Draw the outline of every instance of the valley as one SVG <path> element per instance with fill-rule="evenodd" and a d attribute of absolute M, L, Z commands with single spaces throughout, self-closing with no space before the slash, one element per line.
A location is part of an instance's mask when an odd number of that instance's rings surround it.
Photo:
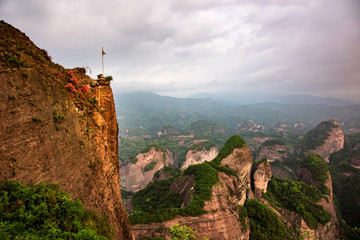
<path fill-rule="evenodd" d="M 232 237 L 239 239 L 254 239 L 250 232 L 239 225 L 237 230 L 220 227 L 215 235 L 209 232 L 211 227 L 210 218 L 203 212 L 199 218 L 189 217 L 184 212 L 194 195 L 190 190 L 198 185 L 186 177 L 186 172 L 194 166 L 213 163 L 221 155 L 226 141 L 239 134 L 246 144 L 251 161 L 254 165 L 248 172 L 265 159 L 270 170 L 260 169 L 252 174 L 247 189 L 251 189 L 251 194 L 239 198 L 237 184 L 231 189 L 230 179 L 226 180 L 226 175 L 238 174 L 229 163 L 220 165 L 227 167 L 217 169 L 219 177 L 226 187 L 218 190 L 214 186 L 212 191 L 218 198 L 222 194 L 229 194 L 235 198 L 226 205 L 217 206 L 215 202 L 226 202 L 230 200 L 209 198 L 210 202 L 205 201 L 204 211 L 211 214 L 215 224 L 232 224 L 230 218 L 239 215 L 226 213 L 227 209 L 232 209 L 242 205 L 256 196 L 261 202 L 276 201 L 269 192 L 262 197 L 261 192 L 266 193 L 267 186 L 273 187 L 272 181 L 280 181 L 284 178 L 296 185 L 298 180 L 316 186 L 318 180 L 312 180 L 311 173 L 307 170 L 302 170 L 302 162 L 309 153 L 319 154 L 334 176 L 324 185 L 317 185 L 321 194 L 330 195 L 324 199 L 336 199 L 330 203 L 323 202 L 319 197 L 316 201 L 330 213 L 325 227 L 318 227 L 302 216 L 292 213 L 294 209 L 282 210 L 285 206 L 281 204 L 274 207 L 277 212 L 294 224 L 291 231 L 287 233 L 290 239 L 306 235 L 305 239 L 317 238 L 322 239 L 337 239 L 339 234 L 349 239 L 357 234 L 345 223 L 351 222 L 354 228 L 359 222 L 345 212 L 349 208 L 339 203 L 349 204 L 349 198 L 344 198 L 343 186 L 347 178 L 358 186 L 357 152 L 359 148 L 354 144 L 360 142 L 358 134 L 360 113 L 347 110 L 357 106 L 338 106 L 307 104 L 302 105 L 268 104 L 258 104 L 254 106 L 244 106 L 207 99 L 179 99 L 161 96 L 151 93 L 130 93 L 116 98 L 120 133 L 119 142 L 119 152 L 121 179 L 121 186 L 126 196 L 124 202 L 133 225 L 135 235 L 140 239 L 145 236 L 165 236 L 169 234 L 166 229 L 179 222 L 185 222 L 199 232 L 201 236 L 225 239 L 231 238 L 228 232 L 234 231 L 241 234 Z M 145 209 L 133 204 L 131 200 L 142 201 L 153 198 L 154 190 L 159 188 L 159 184 L 164 184 L 160 189 L 169 189 L 161 193 L 176 202 L 182 200 L 173 206 L 161 205 L 168 200 L 154 198 L 153 210 Z M 330 160 L 344 151 L 344 147 L 355 152 L 346 160 L 342 160 L 343 168 L 349 169 L 344 173 L 339 172 L 335 162 Z M 143 187 L 130 189 L 126 182 L 128 174 L 124 170 L 138 176 L 129 182 L 141 181 Z M 165 212 L 167 217 L 152 215 L 147 216 L 154 220 L 143 222 L 147 215 L 137 215 L 144 211 L 154 214 L 155 209 Z M 360 191 L 356 190 L 351 196 L 351 208 L 359 208 Z M 150 154 L 145 163 L 141 161 L 143 154 Z M 144 168 L 152 162 L 155 166 L 149 171 Z M 186 192 L 179 192 L 172 187 L 177 185 Z M 339 115 L 340 107 L 349 114 Z M 352 148 L 348 146 L 348 139 L 351 139 Z M 203 226 L 197 225 L 196 222 L 204 222 Z M 219 209 L 225 209 L 224 213 L 218 213 Z M 158 157 L 151 155 L 155 150 Z M 324 229 L 333 229 L 326 233 Z M 317 216 L 321 213 L 311 213 Z M 160 225 L 151 222 L 161 222 Z M 159 235 L 154 232 L 164 232 Z M 137 219 L 143 219 L 139 223 Z M 249 223 L 247 217 L 245 222 Z"/>

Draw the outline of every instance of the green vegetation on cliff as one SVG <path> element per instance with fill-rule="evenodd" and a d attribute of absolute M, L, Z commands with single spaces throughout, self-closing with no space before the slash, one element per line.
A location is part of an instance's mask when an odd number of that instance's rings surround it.
<path fill-rule="evenodd" d="M 185 216 L 198 216 L 206 213 L 203 209 L 205 200 L 210 200 L 212 193 L 212 187 L 219 182 L 218 173 L 217 171 L 222 171 L 228 174 L 236 176 L 236 172 L 229 168 L 220 166 L 221 160 L 231 154 L 234 148 L 237 148 L 245 146 L 245 141 L 239 136 L 233 135 L 226 143 L 216 158 L 210 162 L 189 166 L 183 173 L 185 175 L 194 175 L 196 181 L 192 199 L 189 204 L 180 209 L 181 201 L 178 194 L 170 191 L 170 185 L 173 179 L 161 180 L 150 184 L 145 188 L 136 193 L 133 198 L 134 212 L 129 217 L 132 224 L 159 222 L 172 219 L 178 214 Z"/>
<path fill-rule="evenodd" d="M 333 190 L 339 202 L 342 217 L 346 222 L 349 226 L 354 227 L 360 228 L 360 214 L 353 214 L 360 212 L 360 170 L 355 168 L 350 162 L 355 159 L 360 159 L 360 150 L 359 146 L 360 138 L 360 133 L 351 135 L 345 137 L 344 149 L 332 154 L 330 158 L 329 169 L 330 170 L 333 184 Z M 359 234 L 360 237 L 360 231 Z"/>
<path fill-rule="evenodd" d="M 330 213 L 325 210 L 321 205 L 315 204 L 322 198 L 328 198 L 322 194 L 319 189 L 312 185 L 309 185 L 303 182 L 294 181 L 294 180 L 278 178 L 273 176 L 271 180 L 268 184 L 267 192 L 262 196 L 275 206 L 281 207 L 300 214 L 311 229 L 315 229 L 318 227 L 318 223 L 323 224 L 329 222 L 331 217 Z"/>
<path fill-rule="evenodd" d="M 201 163 L 203 164 L 192 165 L 187 168 L 184 172 L 185 175 L 195 175 L 196 180 L 195 189 L 195 193 L 192 200 L 188 205 L 183 208 L 183 215 L 198 216 L 206 212 L 203 209 L 205 200 L 210 200 L 212 192 L 212 186 L 219 182 L 217 171 L 213 168 L 207 163 Z"/>
<path fill-rule="evenodd" d="M 310 153 L 301 163 L 300 166 L 309 170 L 310 170 L 311 174 L 312 174 L 312 178 L 324 184 L 328 178 L 328 168 L 327 164 L 323 158 L 319 155 L 314 153 Z"/>
<path fill-rule="evenodd" d="M 64 192 L 60 191 L 60 185 L 48 185 L 43 183 L 33 186 L 27 186 L 23 185 L 19 182 L 5 180 L 0 186 L 0 239 L 71 239 L 98 240 L 113 239 L 111 231 L 105 218 L 101 219 L 94 213 L 85 210 L 82 204 L 79 200 L 74 201 Z"/>
<path fill-rule="evenodd" d="M 191 145 L 189 149 L 189 150 L 193 150 L 200 151 L 205 149 L 206 150 L 210 150 L 211 148 L 216 146 L 213 142 L 209 141 L 205 141 L 207 142 L 203 142 Z"/>
<path fill-rule="evenodd" d="M 219 171 L 225 172 L 226 174 L 231 175 L 237 176 L 237 173 L 233 170 L 227 167 L 221 166 L 221 161 L 229 155 L 230 155 L 235 148 L 241 148 L 245 146 L 246 146 L 246 142 L 238 135 L 233 135 L 224 145 L 222 149 L 220 151 L 216 158 L 215 158 L 211 161 L 209 163 L 213 168 Z"/>
<path fill-rule="evenodd" d="M 264 204 L 259 202 L 256 198 L 252 200 L 246 200 L 244 206 L 246 208 L 247 214 L 250 219 L 250 229 L 251 227 L 249 239 L 252 240 L 277 240 L 292 239 L 291 235 L 285 225 L 279 219 L 276 213 Z"/>
<path fill-rule="evenodd" d="M 210 200 L 213 185 L 219 181 L 217 171 L 207 163 L 204 163 L 196 165 L 192 165 L 184 171 L 184 175 L 194 175 L 196 181 L 194 194 L 192 199 L 189 204 L 182 208 L 180 208 L 182 202 L 181 202 L 179 194 L 174 192 L 170 192 L 170 185 L 174 178 L 172 177 L 166 180 L 160 180 L 150 184 L 145 188 L 135 193 L 133 199 L 134 212 L 129 217 L 132 224 L 156 222 L 160 222 L 172 219 L 179 214 L 185 216 L 197 216 L 206 213 L 203 209 L 205 200 Z"/>
<path fill-rule="evenodd" d="M 130 216 L 129 214 L 129 219 L 132 224 L 156 222 L 160 222 L 172 219 L 175 215 L 179 213 L 179 209 L 181 205 L 181 201 L 178 193 L 170 192 L 170 184 L 174 178 L 170 178 L 166 180 L 160 180 L 153 183 L 148 184 L 147 187 L 135 193 L 132 200 L 133 205 L 135 210 Z"/>
<path fill-rule="evenodd" d="M 161 180 L 148 184 L 147 187 L 139 191 L 134 194 L 132 203 L 135 209 L 139 211 L 152 211 L 169 208 L 179 208 L 181 204 L 181 201 L 179 197 L 179 194 L 174 192 L 170 192 L 170 185 L 173 179 L 174 178 L 170 178 L 166 180 Z"/>
<path fill-rule="evenodd" d="M 306 150 L 313 150 L 317 147 L 323 144 L 328 137 L 330 136 L 329 132 L 330 132 L 332 128 L 335 128 L 339 126 L 334 124 L 330 121 L 324 121 L 319 124 L 316 128 L 308 132 L 300 142 L 300 145 L 301 149 Z"/>

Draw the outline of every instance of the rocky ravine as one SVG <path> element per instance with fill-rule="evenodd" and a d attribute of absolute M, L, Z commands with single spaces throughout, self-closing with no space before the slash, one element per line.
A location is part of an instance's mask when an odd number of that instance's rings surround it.
<path fill-rule="evenodd" d="M 239 177 L 231 176 L 227 175 L 223 172 L 219 172 L 220 182 L 213 187 L 211 201 L 205 201 L 204 210 L 209 212 L 198 217 L 186 217 L 178 216 L 171 220 L 160 223 L 142 224 L 138 224 L 133 226 L 135 236 L 138 238 L 141 236 L 163 236 L 168 234 L 168 228 L 181 222 L 192 228 L 198 232 L 200 236 L 205 236 L 211 239 L 249 239 L 250 228 L 244 229 L 238 219 L 239 217 L 235 206 L 244 204 L 247 197 L 247 191 L 250 190 L 250 177 L 252 165 L 252 157 L 249 147 L 245 146 L 240 148 L 235 148 L 232 153 L 222 160 L 221 165 L 226 166 L 236 171 Z M 183 180 L 189 183 L 184 185 L 182 189 L 191 188 L 191 179 Z M 247 226 L 250 226 L 248 218 L 246 218 Z"/>
<path fill-rule="evenodd" d="M 0 26 L 0 80 L 2 88 L 0 99 L 0 165 L 0 182 L 6 178 L 13 180 L 20 180 L 26 184 L 35 184 L 45 181 L 52 184 L 61 184 L 63 189 L 72 195 L 74 199 L 78 198 L 84 203 L 85 207 L 108 217 L 110 222 L 115 228 L 115 234 L 118 239 L 133 239 L 132 229 L 122 204 L 119 181 L 119 172 L 117 152 L 118 143 L 117 136 L 118 129 L 112 91 L 108 82 L 93 88 L 89 85 L 93 80 L 86 76 L 84 69 L 66 70 L 59 65 L 52 62 L 46 51 L 38 48 L 20 31 L 1 21 Z M 64 87 L 72 82 L 73 89 Z"/>
<path fill-rule="evenodd" d="M 128 161 L 120 166 L 120 184 L 121 188 L 125 190 L 134 192 L 144 188 L 147 184 L 151 182 L 153 178 L 155 172 L 165 167 L 173 164 L 174 160 L 173 154 L 168 150 L 165 152 L 161 150 L 157 151 L 154 146 L 149 148 L 148 152 L 138 154 L 136 157 L 137 161 L 136 163 L 132 163 Z M 148 170 L 147 166 L 151 166 L 149 165 L 153 164 L 152 168 Z"/>

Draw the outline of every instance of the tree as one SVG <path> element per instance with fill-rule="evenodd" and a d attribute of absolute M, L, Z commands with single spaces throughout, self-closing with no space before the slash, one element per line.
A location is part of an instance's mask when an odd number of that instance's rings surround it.
<path fill-rule="evenodd" d="M 176 224 L 172 227 L 170 227 L 170 232 L 172 237 L 171 240 L 198 240 L 199 234 L 194 230 L 189 227 L 185 226 L 187 225 L 180 226 L 177 224 Z M 209 240 L 209 239 L 204 237 L 203 240 Z"/>

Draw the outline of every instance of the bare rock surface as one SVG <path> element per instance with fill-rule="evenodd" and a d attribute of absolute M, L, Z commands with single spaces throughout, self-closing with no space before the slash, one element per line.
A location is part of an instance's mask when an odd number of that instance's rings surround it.
<path fill-rule="evenodd" d="M 170 165 L 173 161 L 174 158 L 172 153 L 168 150 L 164 152 L 160 150 L 158 152 L 155 147 L 150 147 L 149 152 L 141 153 L 136 156 L 137 161 L 136 163 L 132 163 L 129 161 L 121 166 L 120 171 L 120 184 L 121 188 L 125 190 L 134 192 L 144 188 L 149 183 L 153 180 L 154 173 L 163 168 Z M 153 168 L 148 170 L 146 166 L 150 165 L 148 164 L 153 164 Z"/>
<path fill-rule="evenodd" d="M 244 203 L 246 199 L 246 192 L 250 190 L 250 177 L 252 165 L 252 157 L 249 147 L 245 146 L 240 148 L 235 148 L 233 152 L 221 161 L 221 165 L 228 167 L 235 171 L 239 177 L 224 174 L 223 172 L 218 172 L 220 182 L 214 186 L 213 185 L 211 200 L 205 202 L 204 210 L 209 212 L 198 217 L 188 217 L 178 216 L 171 220 L 160 223 L 142 224 L 138 224 L 133 226 L 135 236 L 138 238 L 141 236 L 170 236 L 168 228 L 176 224 L 185 224 L 198 232 L 201 238 L 205 236 L 210 239 L 249 239 L 250 229 L 250 220 L 246 218 L 247 229 L 245 229 L 239 221 L 239 214 L 236 206 Z M 180 180 L 187 183 L 177 187 L 191 190 L 191 178 Z"/>
<path fill-rule="evenodd" d="M 333 124 L 337 127 L 331 128 L 331 130 L 327 132 L 329 135 L 324 142 L 324 143 L 314 149 L 308 150 L 305 153 L 305 155 L 312 153 L 316 153 L 323 157 L 326 162 L 329 162 L 329 159 L 331 154 L 340 150 L 343 149 L 344 145 L 344 134 L 340 126 L 340 123 L 335 120 L 332 120 L 329 122 Z M 324 121 L 317 126 L 317 128 L 324 128 Z"/>
<path fill-rule="evenodd" d="M 203 149 L 199 151 L 197 150 L 189 150 L 186 155 L 185 158 L 185 160 L 181 168 L 184 169 L 191 165 L 198 164 L 202 163 L 206 161 L 210 161 L 215 158 L 218 154 L 219 153 L 218 149 L 214 146 L 213 148 L 212 146 L 209 150 Z"/>
<path fill-rule="evenodd" d="M 253 178 L 254 180 L 254 191 L 256 197 L 261 198 L 262 192 L 266 193 L 267 189 L 268 182 L 270 181 L 272 176 L 272 172 L 270 164 L 266 161 L 264 162 L 262 162 L 256 166 L 256 167 Z"/>

